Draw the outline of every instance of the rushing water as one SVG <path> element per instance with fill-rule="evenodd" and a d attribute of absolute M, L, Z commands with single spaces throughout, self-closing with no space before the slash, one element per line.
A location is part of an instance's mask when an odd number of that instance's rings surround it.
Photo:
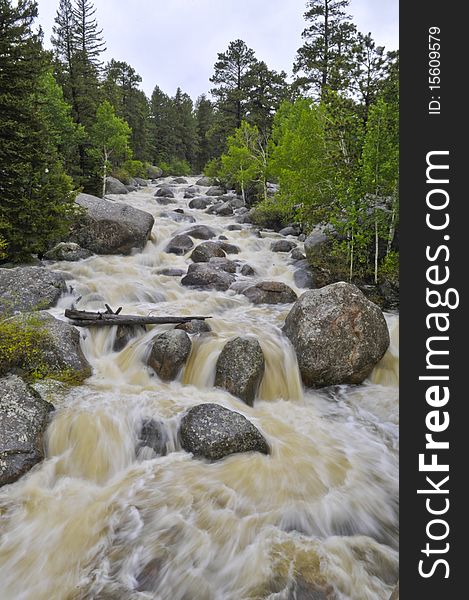
<path fill-rule="evenodd" d="M 118 353 L 112 351 L 115 333 L 112 329 L 88 330 L 83 334 L 82 347 L 95 372 L 86 384 L 54 399 L 57 409 L 46 436 L 47 459 L 16 483 L 0 489 L 0 600 L 86 600 L 90 599 L 225 600 L 292 599 L 293 580 L 330 585 L 328 598 L 359 600 L 388 600 L 397 576 L 398 420 L 398 318 L 387 314 L 392 339 L 391 348 L 363 386 L 340 386 L 323 391 L 303 390 L 294 353 L 280 330 L 290 306 L 253 305 L 236 292 L 198 291 L 181 286 L 180 279 L 157 274 L 162 267 L 187 268 L 190 259 L 163 252 L 169 238 L 191 226 L 158 215 L 177 206 L 162 207 L 154 201 L 154 186 L 127 195 L 123 200 L 156 216 L 154 232 L 144 251 L 131 256 L 97 256 L 75 263 L 57 263 L 51 267 L 66 273 L 74 292 L 50 312 L 60 318 L 74 300 L 78 309 L 102 309 L 105 301 L 113 307 L 123 306 L 123 313 L 166 315 L 210 314 L 213 333 L 194 337 L 192 354 L 178 381 L 163 384 L 144 363 L 152 336 L 170 326 L 156 326 Z M 185 410 L 201 402 L 214 402 L 242 413 L 262 431 L 272 449 L 270 457 L 255 453 L 234 455 L 211 465 L 182 451 L 177 438 L 178 423 Z M 227 340 L 244 333 L 257 337 L 266 356 L 266 372 L 253 409 L 213 386 L 216 360 Z M 201 223 L 214 227 L 242 250 L 235 258 L 254 267 L 259 279 L 283 281 L 297 291 L 288 255 L 269 251 L 274 233 L 260 238 L 247 226 L 241 231 L 226 231 L 234 217 L 219 217 L 188 209 L 183 184 L 177 187 L 177 204 Z M 150 417 L 163 421 L 170 436 L 167 456 L 157 457 L 135 450 L 142 419 Z"/>

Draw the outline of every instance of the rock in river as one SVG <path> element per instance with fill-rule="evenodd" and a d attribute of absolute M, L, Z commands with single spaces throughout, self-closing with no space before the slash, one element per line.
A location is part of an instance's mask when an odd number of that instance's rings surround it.
<path fill-rule="evenodd" d="M 66 288 L 64 277 L 60 274 L 41 267 L 28 267 L 8 269 L 0 268 L 0 313 L 12 314 L 16 312 L 20 312 L 44 309 L 54 306 Z"/>
<path fill-rule="evenodd" d="M 153 338 L 151 350 L 148 360 L 148 365 L 153 368 L 159 377 L 165 381 L 170 381 L 175 379 L 188 358 L 191 351 L 192 345 L 191 341 L 187 333 L 181 330 L 173 329 L 160 334 Z"/>
<path fill-rule="evenodd" d="M 79 246 L 79 245 L 72 242 L 61 242 L 50 250 L 43 257 L 48 260 L 59 261 L 67 261 L 72 262 L 88 258 L 92 256 L 92 252 Z"/>
<path fill-rule="evenodd" d="M 228 273 L 209 263 L 194 263 L 189 266 L 187 274 L 181 281 L 182 285 L 208 289 L 215 289 L 225 291 L 234 283 L 235 278 L 232 274 Z"/>
<path fill-rule="evenodd" d="M 299 296 L 287 285 L 281 282 L 264 281 L 244 289 L 243 293 L 249 300 L 255 304 L 278 304 L 295 302 Z"/>
<path fill-rule="evenodd" d="M 217 361 L 216 368 L 215 386 L 220 387 L 242 400 L 247 404 L 252 406 L 264 373 L 265 367 L 265 361 L 262 349 L 258 341 L 252 338 L 244 338 L 238 337 L 226 343 Z"/>
<path fill-rule="evenodd" d="M 209 262 L 212 257 L 225 258 L 226 256 L 225 252 L 221 249 L 217 243 L 208 241 L 200 244 L 194 249 L 191 255 L 191 259 L 196 263 Z"/>
<path fill-rule="evenodd" d="M 319 289 L 305 292 L 295 304 L 288 315 L 283 330 L 294 346 L 303 382 L 308 386 L 320 387 L 338 384 L 355 384 L 363 382 L 385 353 L 389 345 L 389 334 L 385 319 L 379 307 L 368 300 L 356 286 L 344 282 L 340 282 Z"/>
<path fill-rule="evenodd" d="M 189 228 L 184 233 L 194 238 L 204 240 L 208 240 L 213 238 L 217 236 L 217 232 L 212 228 L 208 226 L 204 225 L 196 225 Z"/>
<path fill-rule="evenodd" d="M 49 422 L 50 413 L 54 410 L 52 405 L 45 401 L 29 386 L 17 376 L 12 375 L 0 379 L 0 486 L 16 481 L 44 457 L 43 436 Z"/>
<path fill-rule="evenodd" d="M 212 460 L 218 460 L 234 453 L 255 451 L 265 454 L 269 454 L 269 447 L 265 439 L 256 427 L 242 415 L 216 404 L 209 403 L 196 406 L 189 410 L 182 419 L 179 432 L 182 447 L 196 457 L 200 457 Z"/>
<path fill-rule="evenodd" d="M 272 252 L 289 252 L 297 246 L 294 242 L 287 240 L 279 240 L 277 241 L 276 241 L 271 244 L 271 248 Z"/>
<path fill-rule="evenodd" d="M 123 203 L 105 200 L 86 194 L 79 194 L 76 203 L 87 212 L 79 221 L 78 224 L 74 227 L 69 240 L 97 254 L 130 254 L 133 248 L 143 249 L 149 239 L 154 222 L 153 215 Z"/>
<path fill-rule="evenodd" d="M 165 252 L 182 256 L 188 252 L 194 245 L 193 241 L 189 236 L 184 234 L 180 234 L 171 239 L 166 247 Z"/>
<path fill-rule="evenodd" d="M 105 192 L 108 194 L 127 194 L 128 192 L 127 188 L 122 182 L 117 179 L 113 177 L 107 177 L 106 180 Z"/>

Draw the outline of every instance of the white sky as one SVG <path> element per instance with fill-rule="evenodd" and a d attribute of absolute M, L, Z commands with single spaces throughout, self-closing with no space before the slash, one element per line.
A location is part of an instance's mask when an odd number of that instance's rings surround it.
<path fill-rule="evenodd" d="M 98 22 L 107 44 L 104 60 L 117 59 L 129 63 L 143 78 L 142 87 L 149 96 L 156 84 L 168 94 L 174 95 L 178 85 L 194 99 L 202 93 L 207 93 L 211 86 L 209 82 L 218 53 L 225 51 L 230 41 L 241 37 L 255 52 L 257 58 L 265 61 L 269 67 L 290 74 L 297 49 L 302 45 L 301 33 L 305 27 L 304 15 L 307 0 L 94 0 Z M 362 33 L 370 32 L 378 45 L 383 45 L 389 50 L 398 49 L 398 0 L 350 0 L 349 13 Z M 44 31 L 45 42 L 48 47 L 59 0 L 38 0 L 39 21 Z"/>

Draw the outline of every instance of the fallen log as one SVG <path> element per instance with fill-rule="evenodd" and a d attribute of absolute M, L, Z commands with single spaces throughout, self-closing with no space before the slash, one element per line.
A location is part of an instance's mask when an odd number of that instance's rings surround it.
<path fill-rule="evenodd" d="M 211 318 L 203 316 L 190 316 L 186 317 L 168 316 L 159 317 L 155 316 L 125 315 L 120 314 L 120 309 L 114 313 L 106 306 L 106 312 L 96 312 L 82 311 L 74 309 L 65 309 L 65 316 L 72 321 L 74 325 L 81 327 L 127 325 L 141 325 L 164 324 L 177 324 L 186 323 L 192 320 L 203 320 Z"/>

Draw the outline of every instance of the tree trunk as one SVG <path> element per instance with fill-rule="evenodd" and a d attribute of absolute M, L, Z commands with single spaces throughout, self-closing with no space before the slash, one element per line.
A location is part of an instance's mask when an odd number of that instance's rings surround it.
<path fill-rule="evenodd" d="M 102 198 L 106 197 L 105 196 L 106 190 L 107 165 L 108 158 L 108 154 L 106 150 L 106 149 L 104 149 L 104 153 L 103 172 L 103 177 L 102 194 Z"/>
<path fill-rule="evenodd" d="M 150 316 L 128 315 L 114 314 L 107 312 L 103 313 L 97 312 L 80 311 L 75 309 L 65 309 L 65 316 L 72 321 L 74 325 L 82 327 L 99 326 L 130 325 L 173 324 L 187 323 L 192 320 L 204 320 L 211 317 L 195 316 L 182 317 L 172 316 L 166 316 L 160 317 Z"/>
<path fill-rule="evenodd" d="M 375 249 L 374 272 L 374 281 L 376 285 L 378 282 L 378 264 L 379 244 L 379 240 L 378 223 L 376 207 L 375 208 L 374 212 L 375 230 Z"/>

